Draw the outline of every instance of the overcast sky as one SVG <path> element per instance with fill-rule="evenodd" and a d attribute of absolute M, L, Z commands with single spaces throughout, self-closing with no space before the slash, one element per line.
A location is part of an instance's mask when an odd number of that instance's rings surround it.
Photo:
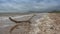
<path fill-rule="evenodd" d="M 49 10 L 47 11 L 54 10 L 59 10 L 60 8 L 60 0 L 0 0 L 0 13 L 11 12 L 22 12 L 35 11 L 46 11 Z"/>

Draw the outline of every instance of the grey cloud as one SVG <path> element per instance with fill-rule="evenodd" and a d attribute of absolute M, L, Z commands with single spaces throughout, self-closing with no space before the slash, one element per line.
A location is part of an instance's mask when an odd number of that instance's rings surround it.
<path fill-rule="evenodd" d="M 46 0 L 41 1 L 37 0 L 39 1 L 35 0 L 20 0 L 16 1 L 18 0 L 12 0 L 14 1 L 11 0 L 7 2 L 7 0 L 6 1 L 4 0 L 6 3 L 1 3 L 0 6 L 0 12 L 22 12 L 35 11 L 42 11 L 53 10 L 57 7 L 59 6 L 60 8 L 59 4 L 60 5 L 58 2 L 51 0 L 50 1 Z M 10 4 L 10 2 L 11 2 L 11 3 Z"/>

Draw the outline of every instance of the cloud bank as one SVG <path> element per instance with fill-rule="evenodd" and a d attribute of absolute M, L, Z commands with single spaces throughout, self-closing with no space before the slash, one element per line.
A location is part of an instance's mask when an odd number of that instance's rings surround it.
<path fill-rule="evenodd" d="M 32 11 L 51 11 L 49 10 L 53 11 L 51 10 L 56 10 L 60 9 L 60 0 L 0 0 L 0 13 L 11 12 L 18 12 L 22 13 Z"/>

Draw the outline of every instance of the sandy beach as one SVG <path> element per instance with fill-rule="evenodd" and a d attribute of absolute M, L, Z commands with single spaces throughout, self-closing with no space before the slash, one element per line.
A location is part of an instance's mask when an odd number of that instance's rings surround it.
<path fill-rule="evenodd" d="M 13 15 L 10 15 L 6 16 L 8 15 L 4 16 L 5 15 L 0 16 L 0 34 L 9 34 L 9 31 L 11 27 L 15 25 L 15 23 L 9 20 L 9 17 L 13 17 L 12 18 L 19 21 L 20 20 L 28 20 L 33 14 L 21 15 L 16 15 L 18 14 L 15 15 L 11 14 Z M 33 18 L 34 20 L 38 19 L 44 15 L 46 15 L 44 13 L 38 14 L 40 13 L 36 14 L 37 15 Z M 23 29 L 22 31 L 24 31 Z M 15 33 L 14 32 L 14 34 L 15 34 Z"/>

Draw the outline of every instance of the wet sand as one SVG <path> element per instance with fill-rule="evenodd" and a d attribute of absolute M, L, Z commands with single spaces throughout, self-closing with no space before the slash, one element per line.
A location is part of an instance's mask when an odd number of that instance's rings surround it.
<path fill-rule="evenodd" d="M 11 34 L 9 32 L 11 28 L 16 24 L 8 19 L 10 18 L 8 17 L 11 17 L 16 20 L 20 21 L 21 20 L 28 20 L 33 14 L 19 15 L 21 14 L 5 14 L 4 16 L 4 14 L 0 16 L 0 34 Z M 16 29 L 16 32 L 14 29 L 13 34 L 27 34 L 29 33 L 24 33 L 26 29 L 27 28 L 31 27 L 27 24 L 27 26 L 25 25 L 27 27 L 22 27 L 23 25 L 21 23 L 20 28 L 21 29 Z M 39 13 L 37 14 L 36 15 L 32 20 L 35 20 L 40 18 L 41 17 L 47 13 Z M 33 22 L 35 21 L 31 21 Z M 24 28 L 24 29 L 23 30 L 23 28 Z"/>

